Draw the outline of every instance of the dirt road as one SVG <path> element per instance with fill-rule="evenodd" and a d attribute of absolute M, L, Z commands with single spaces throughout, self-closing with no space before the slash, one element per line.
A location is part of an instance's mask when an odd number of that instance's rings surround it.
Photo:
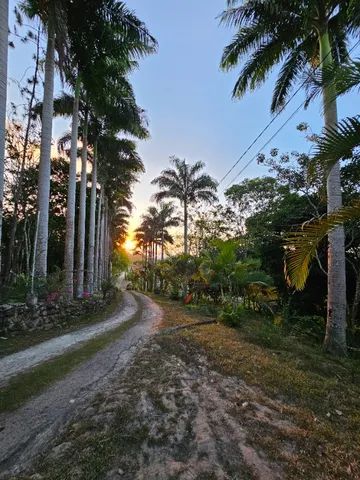
<path fill-rule="evenodd" d="M 45 361 L 60 355 L 80 343 L 95 337 L 115 328 L 128 320 L 136 313 L 138 306 L 134 296 L 128 292 L 124 292 L 122 302 L 117 311 L 111 318 L 103 322 L 83 328 L 78 330 L 52 339 L 34 346 L 25 350 L 9 355 L 0 359 L 0 386 L 3 386 L 13 376 L 19 373 L 32 368 Z"/>
<path fill-rule="evenodd" d="M 15 474 L 22 470 L 47 444 L 61 429 L 64 424 L 78 411 L 83 410 L 97 392 L 101 392 L 111 380 L 115 377 L 125 368 L 139 346 L 154 330 L 161 314 L 159 308 L 149 299 L 140 294 L 133 294 L 127 293 L 125 308 L 120 311 L 117 316 L 108 321 L 65 336 L 57 342 L 53 340 L 48 342 L 47 355 L 56 354 L 74 345 L 75 339 L 82 341 L 116 326 L 135 314 L 140 316 L 138 322 L 107 348 L 99 352 L 93 357 L 54 385 L 13 413 L 0 415 L 0 478 L 5 478 L 10 473 Z M 39 358 L 46 359 L 50 357 L 42 354 L 42 348 L 38 345 L 38 354 L 33 364 L 39 363 Z"/>

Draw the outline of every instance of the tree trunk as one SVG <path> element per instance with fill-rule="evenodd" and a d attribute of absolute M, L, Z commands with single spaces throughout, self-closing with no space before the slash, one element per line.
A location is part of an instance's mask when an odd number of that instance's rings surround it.
<path fill-rule="evenodd" d="M 78 228 L 78 240 L 77 277 L 76 293 L 77 298 L 82 298 L 84 291 L 84 275 L 85 253 L 85 233 L 86 211 L 86 198 L 87 176 L 87 132 L 88 126 L 87 111 L 85 115 L 83 130 L 83 143 L 81 155 L 81 174 L 80 197 L 79 209 Z"/>
<path fill-rule="evenodd" d="M 94 263 L 95 261 L 94 274 L 94 291 L 98 291 L 100 286 L 99 277 L 99 269 L 100 247 L 100 241 L 101 219 L 101 214 L 103 198 L 103 189 L 101 186 L 101 190 L 98 204 L 97 219 L 96 235 L 95 254 L 95 258 Z"/>
<path fill-rule="evenodd" d="M 188 254 L 188 210 L 187 199 L 185 199 L 184 202 L 184 254 Z"/>
<path fill-rule="evenodd" d="M 108 204 L 108 200 L 106 197 L 105 201 L 104 216 L 104 244 L 103 271 L 104 281 L 107 281 L 109 278 L 108 266 L 109 264 L 109 234 L 108 236 L 109 230 L 109 221 L 108 208 L 109 210 Z"/>
<path fill-rule="evenodd" d="M 351 312 L 351 327 L 357 326 L 359 323 L 358 317 L 360 300 L 360 273 L 358 270 L 356 273 L 357 276 L 356 281 L 356 287 Z"/>
<path fill-rule="evenodd" d="M 161 245 L 161 259 L 163 262 L 164 258 L 164 229 L 162 229 Z"/>
<path fill-rule="evenodd" d="M 46 50 L 45 69 L 44 88 L 42 114 L 42 123 L 39 170 L 38 190 L 37 201 L 39 214 L 38 238 L 36 254 L 35 273 L 36 277 L 41 278 L 46 278 L 47 274 L 48 233 L 49 208 L 50 188 L 51 162 L 52 126 L 53 114 L 54 76 L 55 58 L 54 60 L 55 50 L 55 35 L 52 21 L 49 21 L 48 26 L 47 51 Z"/>
<path fill-rule="evenodd" d="M 17 184 L 14 191 L 14 204 L 11 223 L 8 247 L 4 269 L 4 282 L 8 281 L 9 274 L 12 268 L 15 242 L 19 216 L 19 205 L 21 198 L 23 195 L 23 181 L 25 169 L 30 132 L 32 120 L 32 112 L 35 99 L 37 83 L 38 83 L 38 76 L 40 52 L 40 29 L 39 27 L 37 36 L 35 62 L 35 66 L 31 92 L 28 107 L 27 123 L 26 128 L 21 160 L 20 171 L 17 180 Z M 22 212 L 26 217 L 26 205 Z"/>
<path fill-rule="evenodd" d="M 2 260 L 1 256 L 2 238 L 3 201 L 4 185 L 5 148 L 6 116 L 7 88 L 7 72 L 8 50 L 8 13 L 9 7 L 8 0 L 2 0 L 0 6 L 0 275 L 1 271 Z"/>
<path fill-rule="evenodd" d="M 337 227 L 328 235 L 328 286 L 327 317 L 326 334 L 324 342 L 324 346 L 325 350 L 333 354 L 342 355 L 346 355 L 347 351 L 346 336 L 346 291 L 344 227 Z M 327 209 L 328 213 L 332 213 L 342 206 L 342 197 L 340 175 L 340 165 L 338 161 L 330 171 L 327 178 Z M 336 92 L 334 86 L 330 85 L 323 88 L 323 100 L 324 106 L 325 128 L 334 127 L 337 122 L 337 115 Z M 327 31 L 320 36 L 320 58 L 322 66 L 325 67 L 333 63 L 328 31 Z"/>
<path fill-rule="evenodd" d="M 97 176 L 97 143 L 95 140 L 94 149 L 93 160 L 92 179 L 92 183 L 90 201 L 90 207 L 89 230 L 88 244 L 87 273 L 87 289 L 90 294 L 94 294 L 94 268 L 95 246 L 95 233 L 96 211 L 96 198 Z"/>
<path fill-rule="evenodd" d="M 76 82 L 72 119 L 71 143 L 69 174 L 69 180 L 67 198 L 66 225 L 64 262 L 65 272 L 65 294 L 67 299 L 72 300 L 74 293 L 74 257 L 75 235 L 75 216 L 76 194 L 76 177 L 77 155 L 78 130 L 79 116 L 79 102 L 81 81 L 79 75 Z"/>
<path fill-rule="evenodd" d="M 100 235 L 99 252 L 99 265 L 98 278 L 99 278 L 98 282 L 98 286 L 101 290 L 102 286 L 102 283 L 104 279 L 104 244 L 105 222 L 105 195 L 103 195 L 103 199 L 101 209 Z"/>

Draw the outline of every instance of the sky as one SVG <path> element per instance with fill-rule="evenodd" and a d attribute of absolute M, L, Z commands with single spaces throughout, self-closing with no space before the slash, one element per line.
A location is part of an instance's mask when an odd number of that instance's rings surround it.
<path fill-rule="evenodd" d="M 218 16 L 225 7 L 226 0 L 128 0 L 127 4 L 147 26 L 159 43 L 158 53 L 140 61 L 140 67 L 131 77 L 139 105 L 145 109 L 149 118 L 150 139 L 138 142 L 138 149 L 146 168 L 146 172 L 135 187 L 133 199 L 135 205 L 130 228 L 137 228 L 141 215 L 149 205 L 151 196 L 156 189 L 149 183 L 169 164 L 169 156 L 174 155 L 192 162 L 200 160 L 206 164 L 206 171 L 219 181 L 271 119 L 269 111 L 272 91 L 276 76 L 276 70 L 268 79 L 263 87 L 248 94 L 241 100 L 232 100 L 231 93 L 238 71 L 222 72 L 218 67 L 224 46 L 230 41 L 233 32 L 220 24 Z M 322 125 L 321 104 L 316 100 L 307 111 L 301 109 L 297 114 L 270 143 L 264 152 L 275 146 L 282 151 L 309 151 L 309 144 L 295 128 L 298 123 L 307 122 L 314 132 L 319 132 Z M 17 48 L 9 51 L 9 101 L 20 102 L 17 87 L 13 79 L 19 80 L 31 72 L 33 44 L 24 45 L 13 36 Z M 286 109 L 243 159 L 219 188 L 221 199 L 222 192 L 241 169 L 260 149 L 290 116 L 305 98 L 301 91 L 291 102 Z M 352 94 L 339 100 L 339 117 L 358 114 L 358 95 Z M 238 179 L 267 175 L 266 169 L 253 161 Z M 53 130 L 54 140 L 70 127 L 70 120 L 55 120 Z M 353 56 L 360 56 L 360 47 L 351 52 Z M 61 91 L 62 87 L 59 79 L 56 80 L 56 90 Z M 11 11 L 16 1 L 10 0 Z M 11 17 L 10 22 L 11 30 L 13 22 Z"/>

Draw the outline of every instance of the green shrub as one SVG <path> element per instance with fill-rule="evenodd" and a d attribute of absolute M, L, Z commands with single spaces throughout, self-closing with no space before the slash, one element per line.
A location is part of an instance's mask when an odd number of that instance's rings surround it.
<path fill-rule="evenodd" d="M 245 309 L 243 305 L 239 304 L 235 304 L 229 303 L 224 306 L 221 310 L 219 316 L 220 321 L 227 325 L 232 327 L 236 327 L 240 326 L 245 319 L 249 316 L 249 312 Z"/>
<path fill-rule="evenodd" d="M 170 290 L 169 297 L 172 300 L 179 300 L 180 298 L 180 293 L 178 289 L 177 288 L 173 288 Z"/>
<path fill-rule="evenodd" d="M 19 302 L 21 303 L 25 302 L 27 293 L 30 291 L 30 287 L 31 283 L 30 278 L 23 274 L 19 274 L 11 284 L 5 285 L 1 288 L 0 299 L 1 303 L 15 303 Z"/>
<path fill-rule="evenodd" d="M 114 281 L 113 277 L 109 279 L 102 282 L 101 289 L 102 289 L 103 299 L 110 298 L 116 293 L 117 289 L 115 285 L 114 286 Z"/>
<path fill-rule="evenodd" d="M 207 316 L 211 317 L 218 316 L 219 312 L 219 307 L 217 306 L 213 303 L 203 303 L 199 304 L 192 304 L 186 305 L 186 308 L 197 313 Z"/>
<path fill-rule="evenodd" d="M 296 315 L 292 315 L 285 319 L 284 328 L 286 333 L 293 335 L 305 337 L 309 338 L 318 342 L 322 341 L 324 337 L 326 324 L 324 318 L 320 316 L 312 315 L 304 316 Z"/>

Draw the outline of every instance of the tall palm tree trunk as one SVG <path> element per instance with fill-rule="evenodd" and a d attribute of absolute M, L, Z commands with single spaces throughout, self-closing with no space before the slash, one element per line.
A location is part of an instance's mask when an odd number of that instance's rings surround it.
<path fill-rule="evenodd" d="M 76 177 L 77 155 L 78 130 L 79 116 L 79 101 L 81 84 L 80 77 L 78 77 L 76 82 L 72 118 L 71 143 L 70 157 L 69 180 L 67 198 L 66 225 L 64 262 L 65 270 L 65 294 L 68 300 L 72 299 L 74 294 L 73 290 L 74 284 L 74 256 L 75 234 L 75 216 L 76 194 Z"/>
<path fill-rule="evenodd" d="M 6 114 L 7 88 L 7 72 L 8 50 L 8 11 L 9 9 L 8 0 L 3 0 L 0 5 L 0 275 L 1 273 L 1 263 L 2 230 L 3 208 L 4 178 L 5 148 Z"/>
<path fill-rule="evenodd" d="M 326 334 L 324 342 L 324 348 L 331 353 L 343 355 L 347 354 L 346 337 L 346 286 L 345 263 L 345 250 L 344 227 L 337 227 L 328 235 L 328 284 L 327 317 Z M 340 175 L 340 165 L 338 161 L 333 167 L 329 173 L 327 179 L 327 208 L 329 214 L 342 207 L 342 197 Z M 334 86 L 330 85 L 323 88 L 323 94 L 325 125 L 326 128 L 334 127 L 338 121 L 337 114 L 336 92 Z M 333 63 L 328 31 L 325 31 L 320 38 L 320 60 L 323 67 Z"/>
<path fill-rule="evenodd" d="M 89 228 L 87 268 L 87 289 L 90 294 L 93 294 L 94 290 L 94 270 L 95 248 L 95 233 L 96 211 L 96 199 L 97 177 L 97 143 L 95 140 L 94 149 L 93 162 L 92 179 L 92 183 L 90 201 L 90 209 Z"/>
<path fill-rule="evenodd" d="M 47 45 L 45 64 L 44 91 L 43 98 L 41 139 L 38 188 L 37 200 L 39 215 L 38 238 L 36 253 L 35 268 L 35 275 L 39 278 L 46 278 L 47 274 L 48 232 L 49 208 L 50 186 L 51 164 L 51 151 L 52 131 L 53 109 L 54 86 L 55 48 L 55 34 L 53 24 L 51 19 L 49 19 Z"/>
<path fill-rule="evenodd" d="M 350 327 L 350 328 L 354 328 L 354 326 L 358 326 L 359 324 L 358 314 L 359 310 L 360 298 L 360 272 L 356 270 L 356 277 L 355 292 L 352 306 L 351 310 Z"/>
<path fill-rule="evenodd" d="M 85 254 L 85 232 L 86 210 L 86 198 L 87 176 L 87 134 L 88 124 L 87 111 L 85 115 L 83 131 L 83 142 L 81 158 L 81 174 L 80 197 L 78 227 L 78 243 L 77 276 L 76 293 L 78 298 L 82 298 L 84 291 L 84 276 Z"/>
<path fill-rule="evenodd" d="M 19 212 L 20 202 L 23 191 L 23 181 L 25 170 L 29 141 L 32 118 L 32 112 L 36 93 L 36 89 L 38 82 L 38 77 L 40 54 L 40 26 L 38 29 L 36 44 L 35 67 L 32 83 L 32 87 L 28 107 L 27 122 L 21 158 L 20 171 L 17 180 L 17 185 L 14 192 L 14 202 L 11 223 L 7 254 L 3 272 L 4 282 L 8 280 L 9 275 L 12 268 L 15 248 L 14 249 L 19 217 Z M 23 209 L 23 214 L 26 215 L 25 209 Z M 1 240 L 1 233 L 0 235 L 0 242 Z"/>
<path fill-rule="evenodd" d="M 165 244 L 164 239 L 164 228 L 162 229 L 161 244 L 161 259 L 163 262 L 164 258 L 164 242 Z"/>
<path fill-rule="evenodd" d="M 101 190 L 98 205 L 97 217 L 96 236 L 95 248 L 94 271 L 94 290 L 98 292 L 100 284 L 99 279 L 99 268 L 100 246 L 100 241 L 101 219 L 101 214 L 103 198 L 103 188 L 101 188 Z"/>
<path fill-rule="evenodd" d="M 187 201 L 185 198 L 184 203 L 184 254 L 188 254 L 188 208 Z"/>
<path fill-rule="evenodd" d="M 99 258 L 98 281 L 98 286 L 101 290 L 102 286 L 102 283 L 104 279 L 104 247 L 105 243 L 104 239 L 105 229 L 105 196 L 104 194 L 101 208 L 101 212 L 100 231 L 99 254 Z"/>
<path fill-rule="evenodd" d="M 109 278 L 108 274 L 109 252 L 109 226 L 108 205 L 108 199 L 107 197 L 105 201 L 104 216 L 104 237 L 103 235 L 104 243 L 103 268 L 103 277 L 106 282 Z"/>

